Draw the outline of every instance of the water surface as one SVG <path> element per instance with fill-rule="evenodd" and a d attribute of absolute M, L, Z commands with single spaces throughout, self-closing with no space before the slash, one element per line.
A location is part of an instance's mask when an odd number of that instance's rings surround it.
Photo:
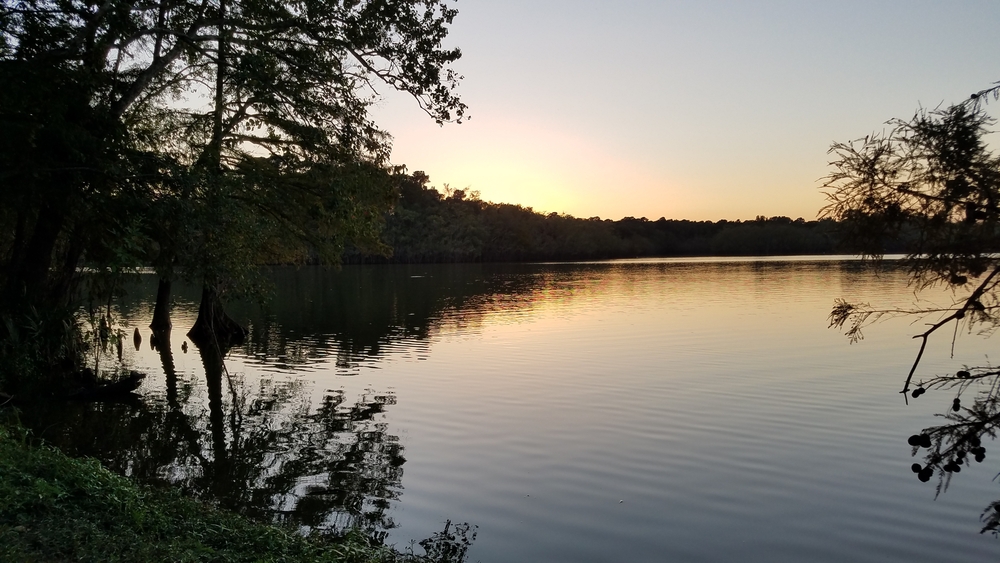
<path fill-rule="evenodd" d="M 148 343 L 155 279 L 135 287 L 119 309 L 123 328 L 140 327 L 145 338 L 139 350 L 126 349 L 124 364 L 149 373 L 140 404 L 99 405 L 28 421 L 39 433 L 77 452 L 98 456 L 115 469 L 146 481 L 164 482 L 256 515 L 315 529 L 360 525 L 401 547 L 437 532 L 450 520 L 477 526 L 468 558 L 485 562 L 736 561 L 972 561 L 1000 555 L 1000 542 L 979 534 L 981 509 L 1000 496 L 995 458 L 965 470 L 936 501 L 933 483 L 920 483 L 911 472 L 907 436 L 933 423 L 952 399 L 931 393 L 907 406 L 898 393 L 916 348 L 912 318 L 881 323 L 855 346 L 826 324 L 834 297 L 904 306 L 915 298 L 902 273 L 888 268 L 877 275 L 854 261 L 804 257 L 796 260 L 653 260 L 566 264 L 366 266 L 275 270 L 269 274 L 277 291 L 268 306 L 238 305 L 231 313 L 252 328 L 249 342 L 228 352 L 224 365 L 182 344 L 196 312 L 197 292 L 183 289 L 176 295 L 170 344 L 153 351 Z M 966 334 L 950 359 L 947 336 L 933 342 L 919 374 L 927 375 L 985 361 L 991 341 Z M 945 305 L 952 296 L 933 291 L 928 297 Z"/>

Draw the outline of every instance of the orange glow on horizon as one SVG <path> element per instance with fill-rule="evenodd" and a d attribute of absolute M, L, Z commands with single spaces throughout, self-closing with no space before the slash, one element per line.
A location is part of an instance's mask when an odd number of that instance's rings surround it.
<path fill-rule="evenodd" d="M 684 191 L 675 188 L 663 172 L 651 168 L 647 163 L 615 153 L 591 139 L 526 121 L 492 120 L 486 118 L 457 126 L 427 127 L 418 122 L 395 132 L 395 147 L 405 147 L 405 151 L 394 150 L 393 161 L 399 163 L 412 163 L 410 170 L 422 170 L 430 176 L 432 185 L 440 189 L 447 185 L 452 188 L 478 191 L 484 201 L 518 204 L 543 213 L 564 213 L 583 218 L 597 216 L 616 219 L 626 216 L 651 216 L 640 209 L 652 207 L 664 210 L 651 219 L 679 213 L 693 205 Z M 424 142 L 413 142 L 420 137 Z"/>
<path fill-rule="evenodd" d="M 394 162 L 429 174 L 432 186 L 478 191 L 483 201 L 518 204 L 542 213 L 556 212 L 582 218 L 597 217 L 616 220 L 626 216 L 693 220 L 752 219 L 758 215 L 814 218 L 824 202 L 816 181 L 802 182 L 801 177 L 815 179 L 822 175 L 824 163 L 789 164 L 777 171 L 753 170 L 754 166 L 760 167 L 761 158 L 752 149 L 721 162 L 701 161 L 683 155 L 654 158 L 628 154 L 610 142 L 553 125 L 524 119 L 493 118 L 488 115 L 459 125 L 438 126 L 423 119 L 408 119 L 394 130 Z M 734 188 L 731 178 L 749 178 Z"/>

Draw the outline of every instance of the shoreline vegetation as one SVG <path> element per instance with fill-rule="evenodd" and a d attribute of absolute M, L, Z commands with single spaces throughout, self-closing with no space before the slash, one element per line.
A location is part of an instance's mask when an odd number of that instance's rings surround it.
<path fill-rule="evenodd" d="M 463 562 L 470 541 L 462 534 L 449 531 L 450 521 L 442 532 L 419 543 L 427 555 L 415 555 L 412 547 L 403 551 L 375 544 L 360 532 L 350 532 L 342 537 L 301 534 L 294 528 L 259 522 L 184 496 L 174 490 L 142 486 L 105 468 L 97 460 L 73 458 L 46 444 L 33 444 L 27 431 L 8 421 L 0 424 L 0 543 L 0 561 L 37 562 L 213 562 L 398 563 Z"/>
<path fill-rule="evenodd" d="M 731 256 L 832 254 L 844 251 L 837 233 L 838 223 L 830 219 L 812 220 L 760 216 L 748 221 L 693 221 L 626 217 L 617 221 L 595 217 L 585 219 L 557 213 L 544 214 L 520 205 L 487 202 L 480 199 L 478 193 L 444 186 L 443 192 L 428 185 L 428 175 L 418 171 L 397 180 L 398 198 L 394 211 L 386 215 L 382 240 L 392 253 L 387 256 L 353 247 L 347 248 L 342 260 L 347 264 L 550 261 L 681 256 Z"/>

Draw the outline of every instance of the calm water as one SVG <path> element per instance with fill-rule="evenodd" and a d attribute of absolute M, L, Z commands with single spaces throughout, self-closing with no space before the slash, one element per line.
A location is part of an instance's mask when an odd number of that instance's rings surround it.
<path fill-rule="evenodd" d="M 252 327 L 251 339 L 220 362 L 182 345 L 196 312 L 197 291 L 176 290 L 170 348 L 148 346 L 155 279 L 135 288 L 119 309 L 124 330 L 142 327 L 141 349 L 126 348 L 125 365 L 149 373 L 138 404 L 108 404 L 50 414 L 26 421 L 45 437 L 145 481 L 167 482 L 225 505 L 306 528 L 365 527 L 401 547 L 441 531 L 446 521 L 477 526 L 468 559 L 486 562 L 745 561 L 979 561 L 1000 556 L 1000 540 L 979 534 L 981 511 L 999 496 L 997 456 L 963 471 L 935 501 L 934 483 L 920 483 L 911 472 L 907 436 L 935 423 L 934 413 L 946 410 L 952 397 L 931 393 L 907 406 L 898 393 L 916 348 L 908 318 L 870 328 L 866 340 L 853 346 L 825 320 L 835 297 L 901 306 L 914 301 L 903 274 L 889 270 L 877 275 L 848 260 L 804 259 L 753 261 L 674 260 L 569 264 L 345 267 L 342 271 L 315 268 L 272 272 L 277 294 L 266 307 L 236 306 L 231 313 Z M 952 361 L 945 335 L 928 350 L 921 375 L 986 361 L 992 342 L 976 335 L 961 336 Z M 930 296 L 944 305 L 949 294 Z"/>

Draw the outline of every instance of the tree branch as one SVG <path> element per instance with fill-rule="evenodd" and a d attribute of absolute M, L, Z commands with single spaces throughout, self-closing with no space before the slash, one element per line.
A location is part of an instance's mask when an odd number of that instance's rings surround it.
<path fill-rule="evenodd" d="M 940 328 L 953 320 L 958 321 L 965 317 L 966 311 L 974 307 L 973 303 L 977 303 L 990 285 L 992 281 L 1000 272 L 1000 266 L 996 266 L 990 273 L 969 296 L 961 308 L 939 321 L 933 324 L 924 332 L 913 337 L 921 339 L 921 345 L 914 362 L 909 372 L 901 392 L 905 397 L 914 374 L 921 359 L 929 337 Z"/>

